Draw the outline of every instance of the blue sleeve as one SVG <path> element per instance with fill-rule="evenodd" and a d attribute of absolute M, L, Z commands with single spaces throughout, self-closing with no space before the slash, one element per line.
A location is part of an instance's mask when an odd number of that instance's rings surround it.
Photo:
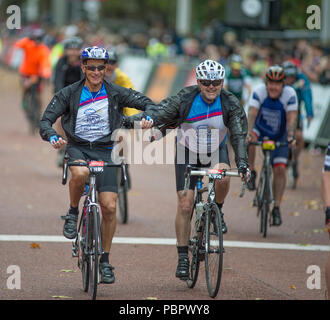
<path fill-rule="evenodd" d="M 312 97 L 312 93 L 310 83 L 308 79 L 305 75 L 301 74 L 300 73 L 299 78 L 304 80 L 305 82 L 304 86 L 301 90 L 301 97 L 305 104 L 305 109 L 307 116 L 313 118 L 313 114 Z"/>

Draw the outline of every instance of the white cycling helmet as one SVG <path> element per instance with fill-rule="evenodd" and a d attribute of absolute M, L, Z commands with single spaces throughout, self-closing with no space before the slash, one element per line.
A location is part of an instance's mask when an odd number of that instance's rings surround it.
<path fill-rule="evenodd" d="M 213 60 L 205 60 L 197 66 L 196 71 L 196 76 L 197 80 L 221 80 L 225 78 L 225 70 L 223 66 L 219 63 Z"/>
<path fill-rule="evenodd" d="M 81 54 L 81 60 L 83 61 L 91 59 L 98 59 L 108 61 L 109 59 L 109 55 L 106 49 L 105 49 L 101 47 L 93 46 L 94 47 L 89 47 L 84 49 Z"/>

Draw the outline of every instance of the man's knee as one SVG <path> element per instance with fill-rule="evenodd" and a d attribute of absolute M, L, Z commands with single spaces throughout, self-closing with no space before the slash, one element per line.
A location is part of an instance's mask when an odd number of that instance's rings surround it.
<path fill-rule="evenodd" d="M 102 212 L 103 217 L 105 218 L 109 218 L 109 219 L 116 215 L 116 207 L 117 197 L 114 195 L 104 196 L 104 195 L 100 197 L 100 205 Z"/>

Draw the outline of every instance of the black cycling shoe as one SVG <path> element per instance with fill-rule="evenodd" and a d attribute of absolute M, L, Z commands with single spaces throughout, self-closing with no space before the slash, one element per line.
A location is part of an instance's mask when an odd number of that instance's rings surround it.
<path fill-rule="evenodd" d="M 276 226 L 280 226 L 282 223 L 281 216 L 280 212 L 279 207 L 274 207 L 272 211 L 273 222 L 272 225 Z"/>
<path fill-rule="evenodd" d="M 66 216 L 61 216 L 62 219 L 65 220 L 64 226 L 63 229 L 63 234 L 66 238 L 71 239 L 72 239 L 76 238 L 77 234 L 77 230 L 78 214 L 74 214 L 70 213 L 70 210 L 69 210 Z"/>
<path fill-rule="evenodd" d="M 257 174 L 255 170 L 251 170 L 251 173 L 249 181 L 247 182 L 247 186 L 248 190 L 252 191 L 256 190 L 256 180 Z"/>
<path fill-rule="evenodd" d="M 176 272 L 176 277 L 180 279 L 181 280 L 188 280 L 189 276 L 189 260 L 188 255 L 186 256 L 179 256 L 177 269 Z"/>
<path fill-rule="evenodd" d="M 101 283 L 110 284 L 115 282 L 115 278 L 113 270 L 116 269 L 107 262 L 100 262 L 100 267 Z"/>

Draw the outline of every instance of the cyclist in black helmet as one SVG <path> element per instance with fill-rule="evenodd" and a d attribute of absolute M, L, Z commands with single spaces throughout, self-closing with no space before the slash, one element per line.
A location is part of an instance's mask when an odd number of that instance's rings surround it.
<path fill-rule="evenodd" d="M 54 93 L 58 92 L 59 90 L 80 80 L 83 78 L 83 73 L 81 69 L 80 62 L 80 53 L 83 43 L 82 39 L 79 37 L 73 37 L 67 39 L 63 42 L 64 52 L 63 56 L 59 59 L 54 69 L 54 76 L 53 80 L 54 88 Z M 63 148 L 58 151 L 57 162 L 58 167 L 62 167 L 65 152 L 65 148 Z M 56 122 L 56 129 L 61 136 L 66 136 L 61 126 L 60 122 Z"/>

